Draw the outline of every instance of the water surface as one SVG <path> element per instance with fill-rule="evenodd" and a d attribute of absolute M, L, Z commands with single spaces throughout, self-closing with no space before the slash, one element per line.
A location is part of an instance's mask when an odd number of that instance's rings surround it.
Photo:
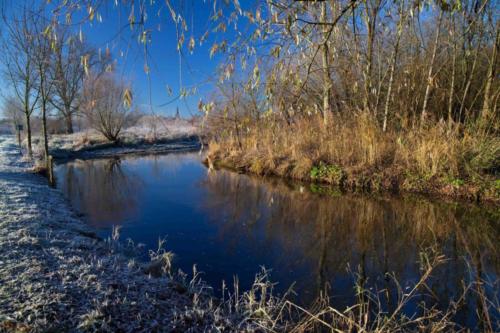
<path fill-rule="evenodd" d="M 381 294 L 386 308 L 393 308 L 397 300 L 396 285 L 390 276 L 395 276 L 403 289 L 412 287 L 421 275 L 422 251 L 431 247 L 447 256 L 448 261 L 437 268 L 428 284 L 425 301 L 445 310 L 451 299 L 459 299 L 464 285 L 482 279 L 494 283 L 498 276 L 499 215 L 481 207 L 435 201 L 416 196 L 391 196 L 342 194 L 334 189 L 304 184 L 290 184 L 277 179 L 263 179 L 222 170 L 208 173 L 197 153 L 143 157 L 133 157 L 92 160 L 76 160 L 56 167 L 57 184 L 77 210 L 85 214 L 88 223 L 98 229 L 103 236 L 108 236 L 113 225 L 122 225 L 121 236 L 145 244 L 150 250 L 157 247 L 159 238 L 166 238 L 166 248 L 176 254 L 174 266 L 190 273 L 193 263 L 212 286 L 219 287 L 223 280 L 230 285 L 237 274 L 241 288 L 248 288 L 262 266 L 271 269 L 271 279 L 276 282 L 276 292 L 283 292 L 293 285 L 296 292 L 296 300 L 302 304 L 310 304 L 321 291 L 327 290 L 333 304 L 341 309 L 356 301 L 355 283 L 362 283 L 373 290 L 389 290 Z M 456 319 L 464 326 L 475 327 L 483 309 L 476 294 L 470 291 Z M 417 309 L 422 297 L 411 301 L 406 310 L 410 314 Z M 498 290 L 486 285 L 480 291 L 496 298 Z M 493 322 L 498 325 L 498 309 L 490 309 Z"/>

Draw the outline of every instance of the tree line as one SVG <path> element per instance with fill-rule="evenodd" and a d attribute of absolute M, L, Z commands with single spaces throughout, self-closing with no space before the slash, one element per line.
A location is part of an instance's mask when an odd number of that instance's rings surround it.
<path fill-rule="evenodd" d="M 128 26 L 137 33 L 138 44 L 146 50 L 154 45 L 152 38 L 153 24 L 147 19 L 152 15 L 167 16 L 169 24 L 175 25 L 177 37 L 177 51 L 183 56 L 204 44 L 212 43 L 207 57 L 220 56 L 219 74 L 212 97 L 200 97 L 199 109 L 204 112 L 209 135 L 216 141 L 236 144 L 221 144 L 229 149 L 244 150 L 243 141 L 253 134 L 259 142 L 265 129 L 271 128 L 275 144 L 280 133 L 297 130 L 292 127 L 301 122 L 313 124 L 318 116 L 322 122 L 321 132 L 327 134 L 318 139 L 331 143 L 334 134 L 358 121 L 369 118 L 370 131 L 388 133 L 379 140 L 410 142 L 409 136 L 446 129 L 440 139 L 464 145 L 463 138 L 485 136 L 493 139 L 499 131 L 498 108 L 500 89 L 497 70 L 500 29 L 495 1 L 486 0 L 336 0 L 314 1 L 265 0 L 242 4 L 237 0 L 211 1 L 207 13 L 209 23 L 205 31 L 196 36 L 193 31 L 192 13 L 186 12 L 182 1 L 167 0 L 160 5 L 143 0 L 131 2 L 115 2 L 115 7 L 130 11 Z M 96 0 L 51 1 L 54 15 L 52 20 L 40 25 L 52 35 L 66 18 L 79 15 L 88 22 L 103 18 L 100 14 L 106 4 Z M 78 109 L 71 102 L 71 89 L 58 89 L 56 102 L 63 115 Z M 493 148 L 487 151 L 489 161 L 494 164 L 499 152 L 498 142 L 492 140 Z M 87 51 L 78 68 L 79 73 L 93 62 Z M 38 94 L 27 94 L 33 97 L 30 103 L 23 102 L 28 114 Z M 466 142 L 470 148 L 478 145 Z M 335 160 L 332 154 L 325 159 Z M 363 133 L 352 133 L 358 138 Z M 484 141 L 481 146 L 492 146 Z"/>
<path fill-rule="evenodd" d="M 83 36 L 75 31 L 73 26 L 52 20 L 43 3 L 39 7 L 34 3 L 18 6 L 2 13 L 2 22 L 5 28 L 1 40 L 3 53 L 2 62 L 2 75 L 8 87 L 8 94 L 4 100 L 4 113 L 17 124 L 25 124 L 27 153 L 31 158 L 33 154 L 32 139 L 32 117 L 37 111 L 41 117 L 45 160 L 48 164 L 48 150 L 47 121 L 49 114 L 55 111 L 64 121 L 64 132 L 73 134 L 75 117 L 83 116 L 91 127 L 102 133 L 109 141 L 116 141 L 123 125 L 127 121 L 132 104 L 132 93 L 130 88 L 113 74 L 114 62 L 108 48 L 105 52 L 97 50 L 84 40 Z"/>
<path fill-rule="evenodd" d="M 352 114 L 362 111 L 371 113 L 383 131 L 396 130 L 402 126 L 418 127 L 439 121 L 447 121 L 450 127 L 480 122 L 484 130 L 498 131 L 497 110 L 500 93 L 498 74 L 499 23 L 496 2 L 487 0 L 443 1 L 402 0 L 294 1 L 260 0 L 252 10 L 241 8 L 238 1 L 232 1 L 234 11 L 220 10 L 212 16 L 219 31 L 237 29 L 246 31 L 234 40 L 221 38 L 212 47 L 213 53 L 225 53 L 227 61 L 221 68 L 220 91 L 217 95 L 219 111 L 226 108 L 225 117 L 249 117 L 257 120 L 270 111 L 287 122 L 311 113 L 321 113 L 326 127 L 334 114 Z M 236 95 L 248 101 L 235 109 L 231 100 Z M 205 112 L 214 108 L 216 104 L 204 103 L 202 107 Z M 244 29 L 242 22 L 248 22 Z"/>

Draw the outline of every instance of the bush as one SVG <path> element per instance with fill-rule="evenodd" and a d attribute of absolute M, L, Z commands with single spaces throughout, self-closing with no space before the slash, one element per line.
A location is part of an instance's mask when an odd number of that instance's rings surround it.
<path fill-rule="evenodd" d="M 117 81 L 115 77 L 110 74 L 106 74 L 98 77 L 92 76 L 86 79 L 84 84 L 82 110 L 88 121 L 90 126 L 102 134 L 110 141 L 117 142 L 121 132 L 125 125 L 129 124 L 132 119 L 131 114 L 131 91 L 122 83 Z"/>

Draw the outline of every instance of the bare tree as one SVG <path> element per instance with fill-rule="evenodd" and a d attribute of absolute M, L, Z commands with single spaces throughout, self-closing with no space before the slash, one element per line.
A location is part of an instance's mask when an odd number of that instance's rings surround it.
<path fill-rule="evenodd" d="M 491 92 L 497 69 L 497 55 L 500 42 L 500 21 L 497 21 L 495 32 L 495 37 L 493 41 L 492 53 L 490 58 L 488 59 L 489 63 L 488 68 L 484 93 L 484 97 L 483 104 L 481 111 L 481 121 L 484 126 L 492 115 L 492 108 L 493 104 Z"/>
<path fill-rule="evenodd" d="M 77 37 L 73 35 L 69 29 L 65 27 L 59 27 L 56 32 L 57 37 L 54 42 L 53 55 L 50 69 L 54 87 L 54 95 L 50 102 L 60 113 L 65 121 L 66 133 L 73 133 L 73 118 L 78 111 L 81 92 L 86 71 L 91 70 L 96 73 L 103 72 L 104 66 L 110 58 L 109 51 L 98 57 L 94 49 L 89 47 Z"/>
<path fill-rule="evenodd" d="M 405 0 L 402 0 L 398 9 L 399 19 L 396 30 L 396 35 L 394 45 L 394 49 L 391 56 L 389 72 L 389 79 L 386 98 L 385 102 L 384 113 L 383 124 L 382 128 L 385 133 L 387 126 L 388 117 L 390 102 L 392 97 L 392 93 L 394 78 L 400 43 L 404 25 L 406 19 L 405 8 Z"/>
<path fill-rule="evenodd" d="M 365 12 L 364 19 L 366 27 L 367 34 L 367 38 L 366 42 L 367 46 L 366 55 L 366 65 L 364 69 L 364 87 L 365 93 L 363 105 L 365 110 L 370 110 L 371 108 L 370 101 L 370 97 L 372 94 L 373 84 L 372 80 L 373 72 L 373 60 L 374 46 L 376 34 L 377 20 L 378 16 L 383 4 L 381 0 L 364 0 Z M 376 113 L 376 110 L 372 110 Z"/>
<path fill-rule="evenodd" d="M 437 30 L 435 35 L 435 39 L 433 44 L 430 62 L 427 77 L 426 86 L 423 104 L 421 115 L 421 126 L 426 119 L 428 111 L 428 103 L 430 96 L 431 91 L 433 87 L 434 78 L 435 62 L 438 46 L 439 48 L 439 40 L 443 15 L 443 11 L 439 8 L 439 14 Z"/>
<path fill-rule="evenodd" d="M 23 106 L 27 137 L 27 148 L 28 156 L 32 157 L 32 144 L 31 117 L 34 111 L 39 98 L 39 93 L 36 87 L 38 76 L 33 57 L 34 47 L 33 38 L 34 40 L 35 30 L 30 19 L 29 9 L 25 6 L 18 15 L 12 15 L 8 17 L 4 14 L 3 19 L 6 33 L 3 37 L 2 44 L 3 55 L 2 60 L 4 64 L 4 76 L 11 85 L 15 96 Z"/>
<path fill-rule="evenodd" d="M 11 122 L 13 126 L 22 125 L 23 121 L 23 116 L 24 114 L 22 105 L 16 97 L 12 96 L 9 96 L 5 98 L 3 105 L 2 112 L 5 118 Z"/>
<path fill-rule="evenodd" d="M 83 89 L 81 108 L 92 127 L 103 135 L 109 140 L 113 142 L 117 142 L 123 127 L 127 124 L 130 119 L 132 96 L 129 88 L 122 82 L 117 81 L 116 77 L 112 73 L 107 73 L 100 76 L 92 74 L 85 78 Z"/>
<path fill-rule="evenodd" d="M 44 147 L 44 156 L 46 167 L 49 167 L 49 152 L 47 126 L 47 117 L 49 102 L 52 93 L 54 81 L 50 78 L 50 73 L 48 69 L 50 67 L 52 54 L 53 44 L 52 44 L 54 36 L 51 33 L 49 22 L 43 19 L 43 15 L 32 15 L 33 23 L 35 30 L 33 41 L 33 53 L 32 51 L 33 62 L 37 70 L 38 78 L 36 88 L 38 90 L 39 102 L 42 119 L 42 127 Z"/>
<path fill-rule="evenodd" d="M 330 102 L 331 96 L 331 90 L 333 85 L 331 79 L 330 75 L 329 60 L 329 53 L 328 42 L 331 32 L 326 24 L 323 28 L 322 58 L 323 82 L 323 120 L 325 125 L 329 124 L 327 123 L 330 116 L 331 110 Z M 321 12 L 320 21 L 326 23 L 327 21 L 327 6 L 326 2 L 323 2 L 321 8 Z"/>

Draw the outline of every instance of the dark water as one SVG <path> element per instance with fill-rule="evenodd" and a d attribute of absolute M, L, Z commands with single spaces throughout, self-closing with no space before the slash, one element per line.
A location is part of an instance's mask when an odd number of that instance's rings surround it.
<path fill-rule="evenodd" d="M 122 225 L 121 236 L 144 244 L 151 249 L 156 249 L 159 238 L 166 238 L 166 248 L 176 254 L 174 266 L 190 273 L 194 264 L 212 286 L 221 286 L 221 280 L 230 285 L 237 274 L 241 288 L 248 288 L 262 266 L 272 269 L 271 279 L 278 283 L 275 290 L 282 293 L 293 283 L 297 301 L 306 305 L 313 301 L 321 290 L 328 290 L 333 305 L 342 309 L 356 301 L 355 282 L 362 283 L 373 291 L 388 290 L 380 293 L 385 309 L 394 308 L 397 298 L 396 285 L 388 274 L 395 275 L 404 291 L 412 287 L 421 276 L 422 250 L 432 247 L 445 255 L 448 260 L 434 271 L 424 295 L 413 299 L 404 310 L 409 314 L 417 310 L 420 300 L 444 309 L 462 294 L 464 285 L 482 280 L 486 281 L 480 289 L 475 285 L 462 303 L 456 319 L 462 326 L 475 327 L 487 308 L 494 326 L 498 327 L 498 304 L 480 305 L 478 294 L 482 293 L 494 300 L 498 297 L 498 285 L 500 227 L 498 210 L 434 201 L 415 196 L 389 197 L 358 195 L 342 195 L 334 190 L 311 185 L 289 184 L 276 179 L 262 179 L 225 171 L 208 172 L 197 153 L 145 157 L 130 157 L 119 159 L 77 160 L 56 167 L 57 184 L 77 210 L 85 214 L 90 224 L 107 237 L 113 225 Z"/>

